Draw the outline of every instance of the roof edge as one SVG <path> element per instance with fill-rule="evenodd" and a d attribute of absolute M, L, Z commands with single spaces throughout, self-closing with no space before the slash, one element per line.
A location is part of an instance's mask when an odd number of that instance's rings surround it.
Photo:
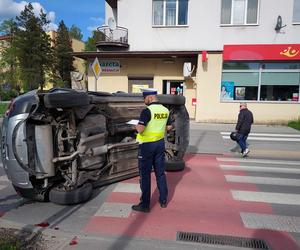
<path fill-rule="evenodd" d="M 198 55 L 202 53 L 202 51 L 88 51 L 86 52 L 75 52 L 71 53 L 73 56 L 78 57 L 83 59 L 96 58 L 94 57 L 111 58 L 174 58 L 195 57 L 195 59 Z M 222 51 L 207 51 L 210 53 L 222 53 Z"/>

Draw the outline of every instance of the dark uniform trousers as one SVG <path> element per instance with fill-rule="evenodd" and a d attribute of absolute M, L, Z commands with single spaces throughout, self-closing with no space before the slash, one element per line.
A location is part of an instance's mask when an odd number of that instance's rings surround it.
<path fill-rule="evenodd" d="M 168 191 L 166 177 L 165 173 L 164 158 L 165 157 L 164 152 L 165 148 L 164 139 L 154 142 L 149 142 L 140 144 L 139 147 L 138 160 L 140 176 L 140 185 L 142 193 L 141 199 L 141 206 L 144 208 L 150 208 L 151 184 L 151 171 L 153 166 L 156 178 L 157 186 L 159 190 L 159 203 L 166 203 L 167 199 Z"/>

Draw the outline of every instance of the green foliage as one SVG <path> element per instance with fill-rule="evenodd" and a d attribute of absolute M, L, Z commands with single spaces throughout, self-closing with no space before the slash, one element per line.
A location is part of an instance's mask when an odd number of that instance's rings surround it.
<path fill-rule="evenodd" d="M 0 116 L 3 116 L 6 111 L 8 107 L 9 103 L 0 103 Z"/>
<path fill-rule="evenodd" d="M 19 94 L 17 90 L 16 89 L 12 89 L 7 91 L 5 91 L 1 89 L 0 90 L 0 95 L 1 101 L 9 101 L 14 98 L 18 96 Z"/>
<path fill-rule="evenodd" d="M 80 29 L 81 28 L 79 28 L 75 25 L 73 24 L 70 29 L 69 32 L 70 39 L 71 38 L 73 38 L 81 41 L 83 37 L 83 35 Z"/>
<path fill-rule="evenodd" d="M 288 124 L 288 126 L 295 129 L 300 130 L 300 118 L 298 118 L 298 120 L 289 121 Z"/>
<path fill-rule="evenodd" d="M 23 84 L 23 88 L 25 91 L 35 89 L 39 87 L 43 88 L 45 81 L 45 75 L 49 69 L 50 70 L 53 61 L 51 43 L 50 37 L 46 33 L 44 29 L 49 22 L 46 18 L 46 14 L 41 10 L 39 17 L 35 17 L 33 6 L 29 3 L 16 19 L 17 28 L 14 34 L 13 47 L 16 48 L 16 54 L 20 70 L 20 77 Z"/>
<path fill-rule="evenodd" d="M 55 44 L 55 48 L 54 50 L 56 61 L 54 65 L 55 70 L 54 68 L 55 75 L 53 80 L 54 84 L 62 85 L 63 83 L 63 87 L 71 87 L 71 78 L 70 73 L 74 70 L 73 63 L 74 57 L 69 53 L 73 52 L 71 41 L 69 34 L 68 28 L 65 25 L 63 21 L 61 21 L 58 28 L 57 32 L 57 36 Z"/>
<path fill-rule="evenodd" d="M 104 34 L 98 31 L 94 30 L 92 36 L 93 37 L 88 37 L 87 41 L 85 43 L 85 51 L 95 51 L 97 50 L 96 46 L 96 42 L 99 41 L 104 40 Z"/>
<path fill-rule="evenodd" d="M 0 34 L 7 36 L 10 39 L 0 42 L 0 49 L 0 83 L 7 83 L 11 84 L 11 86 L 15 87 L 20 84 L 20 71 L 17 65 L 16 48 L 13 43 L 14 35 L 16 28 L 16 24 L 13 19 L 9 19 L 11 20 L 5 20 L 1 23 L 0 28 Z"/>

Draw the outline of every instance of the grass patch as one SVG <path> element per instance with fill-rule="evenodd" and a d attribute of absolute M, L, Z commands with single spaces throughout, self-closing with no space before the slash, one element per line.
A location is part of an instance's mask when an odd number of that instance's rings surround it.
<path fill-rule="evenodd" d="M 44 241 L 42 237 L 41 233 L 32 233 L 28 231 L 16 229 L 8 228 L 0 228 L 0 250 L 25 250 L 30 249 L 39 250 L 46 249 L 44 246 Z"/>
<path fill-rule="evenodd" d="M 297 120 L 289 121 L 288 124 L 289 127 L 296 129 L 300 131 L 300 118 Z"/>
<path fill-rule="evenodd" d="M 0 105 L 0 117 L 3 117 L 5 112 L 6 112 L 6 111 L 8 107 L 9 103 L 3 102 L 1 102 Z"/>

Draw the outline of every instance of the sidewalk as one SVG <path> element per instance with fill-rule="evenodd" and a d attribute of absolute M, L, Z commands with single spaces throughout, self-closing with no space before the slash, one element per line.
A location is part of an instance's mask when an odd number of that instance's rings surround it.
<path fill-rule="evenodd" d="M 191 121 L 190 126 L 190 141 L 188 149 L 188 153 L 219 155 L 231 155 L 230 148 L 234 147 L 235 142 L 223 139 L 221 132 L 230 132 L 235 130 L 235 124 L 222 124 L 202 123 L 198 123 L 194 121 Z M 285 147 L 281 147 L 279 143 L 267 141 L 256 141 L 248 140 L 250 147 L 252 157 L 263 157 L 276 158 L 295 159 L 300 158 L 300 152 L 299 143 L 281 142 L 285 143 Z M 267 134 L 272 134 L 272 137 L 288 135 L 300 135 L 300 131 L 286 126 L 274 125 L 253 125 L 249 137 L 252 133 Z"/>

